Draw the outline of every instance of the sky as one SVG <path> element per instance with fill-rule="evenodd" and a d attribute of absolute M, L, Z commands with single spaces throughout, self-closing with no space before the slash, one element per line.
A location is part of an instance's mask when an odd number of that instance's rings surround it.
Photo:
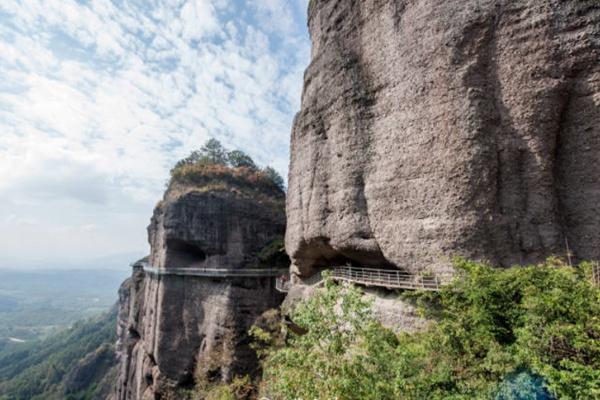
<path fill-rule="evenodd" d="M 153 208 L 162 196 L 171 166 L 213 136 L 227 147 L 245 150 L 261 165 L 272 165 L 285 177 L 288 165 L 291 122 L 300 105 L 303 72 L 309 62 L 310 46 L 306 25 L 307 0 L 1 0 L 0 5 L 0 221 L 0 267 L 74 265 L 110 258 L 122 259 L 148 253 L 146 230 Z"/>

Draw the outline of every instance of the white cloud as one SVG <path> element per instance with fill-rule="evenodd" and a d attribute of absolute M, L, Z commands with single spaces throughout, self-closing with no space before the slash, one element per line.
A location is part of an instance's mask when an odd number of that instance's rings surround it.
<path fill-rule="evenodd" d="M 183 39 L 188 40 L 198 40 L 202 39 L 204 35 L 211 34 L 219 32 L 220 24 L 215 14 L 215 9 L 212 3 L 208 0 L 188 0 L 183 6 L 180 13 L 181 33 Z"/>
<path fill-rule="evenodd" d="M 305 30 L 305 0 L 252 2 L 237 0 L 159 0 L 152 2 L 125 1 L 118 5 L 109 0 L 78 2 L 74 0 L 11 0 L 0 3 L 0 158 L 0 254 L 19 254 L 32 243 L 54 253 L 76 251 L 97 256 L 111 252 L 136 250 L 145 243 L 145 227 L 155 202 L 159 199 L 171 165 L 210 137 L 217 137 L 227 145 L 248 151 L 259 163 L 274 165 L 285 176 L 288 160 L 288 144 L 291 121 L 299 106 L 302 72 L 309 58 L 309 45 Z M 8 215 L 36 220 L 36 229 L 24 225 L 9 239 Z"/>

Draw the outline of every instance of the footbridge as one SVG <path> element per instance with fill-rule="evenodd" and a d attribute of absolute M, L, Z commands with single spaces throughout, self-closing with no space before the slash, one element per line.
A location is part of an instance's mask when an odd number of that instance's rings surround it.
<path fill-rule="evenodd" d="M 147 262 L 138 262 L 131 265 L 134 268 L 138 268 L 144 271 L 145 273 L 156 276 L 185 276 L 208 277 L 226 278 L 243 277 L 274 277 L 281 276 L 288 273 L 288 269 L 235 269 L 213 268 L 158 268 L 153 266 Z"/>
<path fill-rule="evenodd" d="M 344 281 L 363 286 L 371 286 L 392 289 L 438 291 L 449 281 L 448 276 L 441 276 L 418 274 L 413 274 L 398 270 L 356 267 L 352 266 L 337 266 L 328 270 L 332 279 L 336 281 Z M 170 275 L 179 276 L 213 277 L 222 278 L 249 277 L 276 277 L 276 290 L 286 293 L 290 290 L 291 282 L 288 269 L 233 269 L 211 268 L 155 268 L 147 262 L 136 262 L 131 267 L 142 269 L 147 274 L 158 276 L 166 276 Z M 600 286 L 600 268 L 597 263 L 593 265 L 592 282 L 595 286 Z M 317 284 L 323 280 L 320 272 L 309 278 L 309 284 Z"/>
<path fill-rule="evenodd" d="M 398 270 L 356 267 L 350 266 L 339 266 L 328 269 L 331 278 L 336 281 L 343 281 L 352 283 L 363 286 L 372 286 L 392 289 L 437 291 L 441 290 L 444 285 L 450 281 L 450 275 L 435 275 L 413 274 Z M 276 289 L 282 292 L 288 292 L 291 285 L 289 273 L 278 277 L 276 281 Z M 594 262 L 592 269 L 591 283 L 595 286 L 600 288 L 600 263 Z M 313 285 L 323 281 L 320 272 L 307 279 L 306 284 Z"/>
<path fill-rule="evenodd" d="M 370 286 L 381 287 L 389 289 L 421 290 L 432 291 L 439 291 L 448 279 L 442 278 L 438 276 L 432 276 L 421 274 L 413 274 L 398 270 L 356 267 L 352 266 L 339 266 L 328 269 L 331 279 L 338 281 L 343 281 L 352 283 L 363 286 Z M 290 283 L 289 275 L 286 274 L 277 278 L 276 284 L 276 288 L 283 292 L 289 291 Z M 322 279 L 319 272 L 317 281 L 312 277 L 308 279 L 315 283 Z"/>

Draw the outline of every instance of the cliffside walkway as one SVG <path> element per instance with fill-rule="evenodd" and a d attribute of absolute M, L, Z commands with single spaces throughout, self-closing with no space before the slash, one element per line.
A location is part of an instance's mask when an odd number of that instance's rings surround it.
<path fill-rule="evenodd" d="M 167 276 L 171 275 L 178 276 L 215 277 L 229 278 L 238 277 L 275 277 L 288 273 L 288 269 L 230 269 L 208 268 L 156 268 L 146 262 L 137 263 L 131 265 L 135 268 L 140 268 L 146 273 L 157 276 Z"/>
<path fill-rule="evenodd" d="M 332 279 L 338 281 L 344 281 L 349 282 L 363 286 L 370 286 L 383 287 L 389 289 L 424 290 L 431 291 L 439 291 L 445 281 L 436 276 L 425 276 L 413 274 L 397 270 L 366 268 L 347 266 L 336 267 L 329 270 Z M 276 289 L 284 292 L 289 291 L 290 284 L 289 277 L 285 275 L 278 278 L 276 282 Z"/>

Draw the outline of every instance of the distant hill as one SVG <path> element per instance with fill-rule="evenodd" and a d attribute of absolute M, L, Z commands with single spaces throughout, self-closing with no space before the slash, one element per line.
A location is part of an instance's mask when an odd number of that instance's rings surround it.
<path fill-rule="evenodd" d="M 41 341 L 36 341 L 9 348 L 0 349 L 0 400 L 82 400 L 105 399 L 112 387 L 116 373 L 116 362 L 114 353 L 116 310 L 114 306 L 111 311 L 93 319 L 77 323 L 72 327 Z"/>
<path fill-rule="evenodd" d="M 112 270 L 54 270 L 32 271 L 0 270 L 0 348 L 16 343 L 20 340 L 28 341 L 42 338 L 69 326 L 79 320 L 96 316 L 108 310 L 116 301 L 118 287 L 129 271 L 125 264 L 120 271 Z"/>

